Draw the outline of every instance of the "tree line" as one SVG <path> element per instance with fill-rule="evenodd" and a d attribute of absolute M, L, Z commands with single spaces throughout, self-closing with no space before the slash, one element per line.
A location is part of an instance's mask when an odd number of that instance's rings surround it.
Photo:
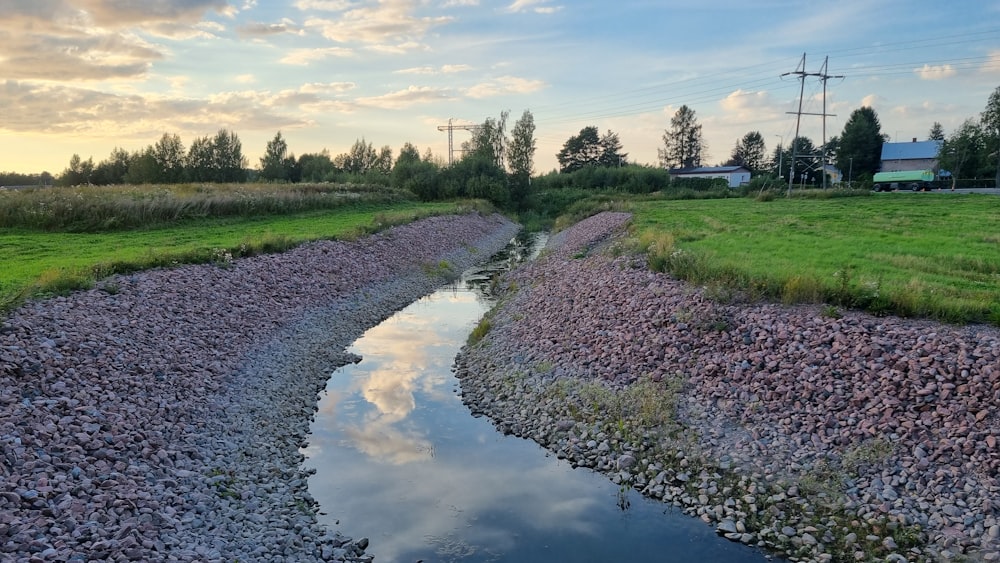
<path fill-rule="evenodd" d="M 497 118 L 489 118 L 475 130 L 471 140 L 463 144 L 463 158 L 447 168 L 428 149 L 422 156 L 417 147 L 407 141 L 394 158 L 393 149 L 387 145 L 377 149 L 363 138 L 356 141 L 347 152 L 331 157 L 327 150 L 294 156 L 280 130 L 268 143 L 256 169 L 250 170 L 240 140 L 235 132 L 223 128 L 214 136 L 196 138 L 186 150 L 179 135 L 166 133 L 155 143 L 139 151 L 130 152 L 116 147 L 109 157 L 95 164 L 92 157 L 84 160 L 77 154 L 72 155 L 68 167 L 54 180 L 57 185 L 155 184 L 189 182 L 208 182 L 229 183 L 251 181 L 294 183 L 301 182 L 351 182 L 391 186 L 407 190 L 426 200 L 460 197 L 484 198 L 503 206 L 520 204 L 527 192 L 533 170 L 536 145 L 533 114 L 526 110 L 507 133 L 509 112 L 505 111 Z"/>
<path fill-rule="evenodd" d="M 827 164 L 835 166 L 845 179 L 868 181 L 880 170 L 882 147 L 890 138 L 882 132 L 879 118 L 874 108 L 863 106 L 852 112 L 841 133 L 818 145 L 806 136 L 795 137 L 786 145 L 780 144 L 768 155 L 763 135 L 758 131 L 750 131 L 737 141 L 731 154 L 720 166 L 743 166 L 756 175 L 767 175 L 786 182 L 790 176 L 794 184 L 822 185 Z M 993 177 L 1000 186 L 1000 86 L 991 95 L 978 119 L 969 118 L 946 139 L 940 123 L 934 121 L 927 139 L 943 141 L 938 156 L 940 169 L 950 171 L 955 177 L 977 179 Z M 566 141 L 557 156 L 561 173 L 574 173 L 586 167 L 621 167 L 629 164 L 616 133 L 610 130 L 600 136 L 596 127 L 588 126 Z M 658 165 L 666 170 L 705 166 L 706 144 L 694 110 L 684 104 L 676 112 L 662 137 L 663 144 L 658 150 Z"/>
<path fill-rule="evenodd" d="M 108 158 L 97 163 L 74 154 L 67 169 L 58 176 L 0 173 L 0 185 L 55 184 L 63 185 L 171 183 L 189 181 L 218 182 L 334 182 L 353 181 L 389 185 L 411 191 L 421 198 L 482 197 L 501 204 L 522 205 L 530 188 L 536 144 L 533 115 L 527 109 L 507 133 L 509 111 L 488 119 L 474 130 L 472 139 L 462 145 L 463 158 L 447 167 L 428 150 L 422 155 L 411 143 L 405 143 L 395 158 L 389 145 L 377 149 L 362 137 L 346 152 L 332 157 L 327 150 L 294 156 L 280 131 L 268 143 L 256 169 L 250 170 L 237 134 L 222 128 L 216 135 L 196 138 L 186 150 L 178 135 L 165 133 L 156 143 L 134 153 L 116 147 Z M 841 132 L 820 146 L 804 135 L 793 139 L 786 145 L 779 144 L 769 155 L 762 133 L 750 130 L 736 142 L 731 154 L 721 165 L 744 166 L 757 176 L 765 175 L 798 184 L 821 185 L 828 165 L 834 165 L 849 180 L 869 180 L 880 169 L 882 145 L 890 139 L 882 132 L 878 115 L 870 106 L 854 109 Z M 939 166 L 962 178 L 1000 177 L 1000 87 L 996 88 L 978 119 L 969 118 L 947 138 L 939 122 L 933 123 L 927 139 L 942 141 Z M 657 167 L 631 164 L 617 133 L 587 126 L 565 142 L 557 155 L 560 174 L 574 174 L 587 169 L 638 167 L 651 169 L 623 176 L 637 192 L 659 189 L 670 177 L 656 172 Z M 657 151 L 659 171 L 703 166 L 707 147 L 695 111 L 685 104 L 678 109 L 662 137 L 663 144 Z M 587 173 L 578 176 L 588 184 L 610 181 L 616 175 Z M 563 185 L 567 182 L 547 180 L 543 185 Z"/>

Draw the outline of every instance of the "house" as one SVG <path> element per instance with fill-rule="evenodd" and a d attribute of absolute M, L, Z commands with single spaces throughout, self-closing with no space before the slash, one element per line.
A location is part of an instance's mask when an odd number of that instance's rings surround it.
<path fill-rule="evenodd" d="M 880 172 L 886 172 L 928 170 L 937 170 L 938 164 L 938 154 L 943 142 L 936 140 L 918 141 L 914 137 L 912 142 L 894 143 L 884 143 L 882 147 Z"/>
<path fill-rule="evenodd" d="M 701 167 L 674 169 L 669 171 L 672 180 L 688 178 L 726 179 L 730 188 L 735 188 L 745 184 L 749 183 L 751 176 L 750 170 L 741 166 L 722 166 L 718 167 Z"/>

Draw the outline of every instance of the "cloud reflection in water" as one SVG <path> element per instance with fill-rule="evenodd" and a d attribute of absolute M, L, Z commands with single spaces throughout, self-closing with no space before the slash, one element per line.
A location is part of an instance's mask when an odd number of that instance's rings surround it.
<path fill-rule="evenodd" d="M 454 357 L 488 306 L 473 293 L 456 285 L 422 299 L 364 335 L 350 350 L 364 358 L 360 363 L 345 366 L 332 375 L 308 440 L 306 467 L 317 468 L 308 485 L 321 507 L 320 521 L 351 536 L 371 538 L 370 552 L 382 563 L 424 561 L 609 561 L 627 554 L 630 561 L 662 561 L 665 553 L 677 554 L 676 560 L 726 561 L 764 561 L 761 555 L 715 537 L 712 529 L 693 519 L 663 514 L 665 505 L 632 496 L 632 506 L 627 513 L 618 510 L 618 488 L 604 477 L 585 470 L 576 470 L 549 455 L 533 442 L 498 434 L 486 418 L 473 418 L 456 393 L 457 383 L 450 370 Z"/>

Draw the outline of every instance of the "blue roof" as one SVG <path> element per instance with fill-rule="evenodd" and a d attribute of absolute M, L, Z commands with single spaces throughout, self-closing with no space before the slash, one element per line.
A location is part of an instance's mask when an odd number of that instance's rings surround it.
<path fill-rule="evenodd" d="M 931 140 L 929 141 L 894 143 L 884 143 L 882 147 L 881 161 L 895 160 L 936 159 L 943 141 Z"/>
<path fill-rule="evenodd" d="M 741 166 L 721 166 L 717 167 L 701 167 L 689 168 L 673 169 L 668 172 L 671 174 L 693 174 L 716 173 L 729 173 L 739 171 L 744 171 L 749 172 L 749 170 Z"/>

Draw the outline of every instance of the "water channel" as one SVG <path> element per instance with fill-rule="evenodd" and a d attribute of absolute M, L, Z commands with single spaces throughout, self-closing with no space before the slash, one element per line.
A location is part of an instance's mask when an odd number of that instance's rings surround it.
<path fill-rule="evenodd" d="M 467 271 L 462 278 L 417 301 L 363 335 L 349 350 L 364 359 L 332 373 L 311 430 L 305 465 L 318 471 L 309 480 L 310 493 L 320 504 L 320 521 L 353 537 L 370 537 L 369 552 L 377 563 L 451 562 L 652 561 L 758 562 L 768 560 L 764 553 L 718 537 L 711 527 L 660 502 L 644 498 L 635 491 L 623 491 L 604 476 L 585 469 L 574 469 L 531 441 L 500 434 L 486 418 L 474 418 L 459 397 L 459 384 L 451 369 L 454 358 L 479 319 L 492 305 L 482 281 L 511 260 L 506 256 L 488 267 Z"/>

